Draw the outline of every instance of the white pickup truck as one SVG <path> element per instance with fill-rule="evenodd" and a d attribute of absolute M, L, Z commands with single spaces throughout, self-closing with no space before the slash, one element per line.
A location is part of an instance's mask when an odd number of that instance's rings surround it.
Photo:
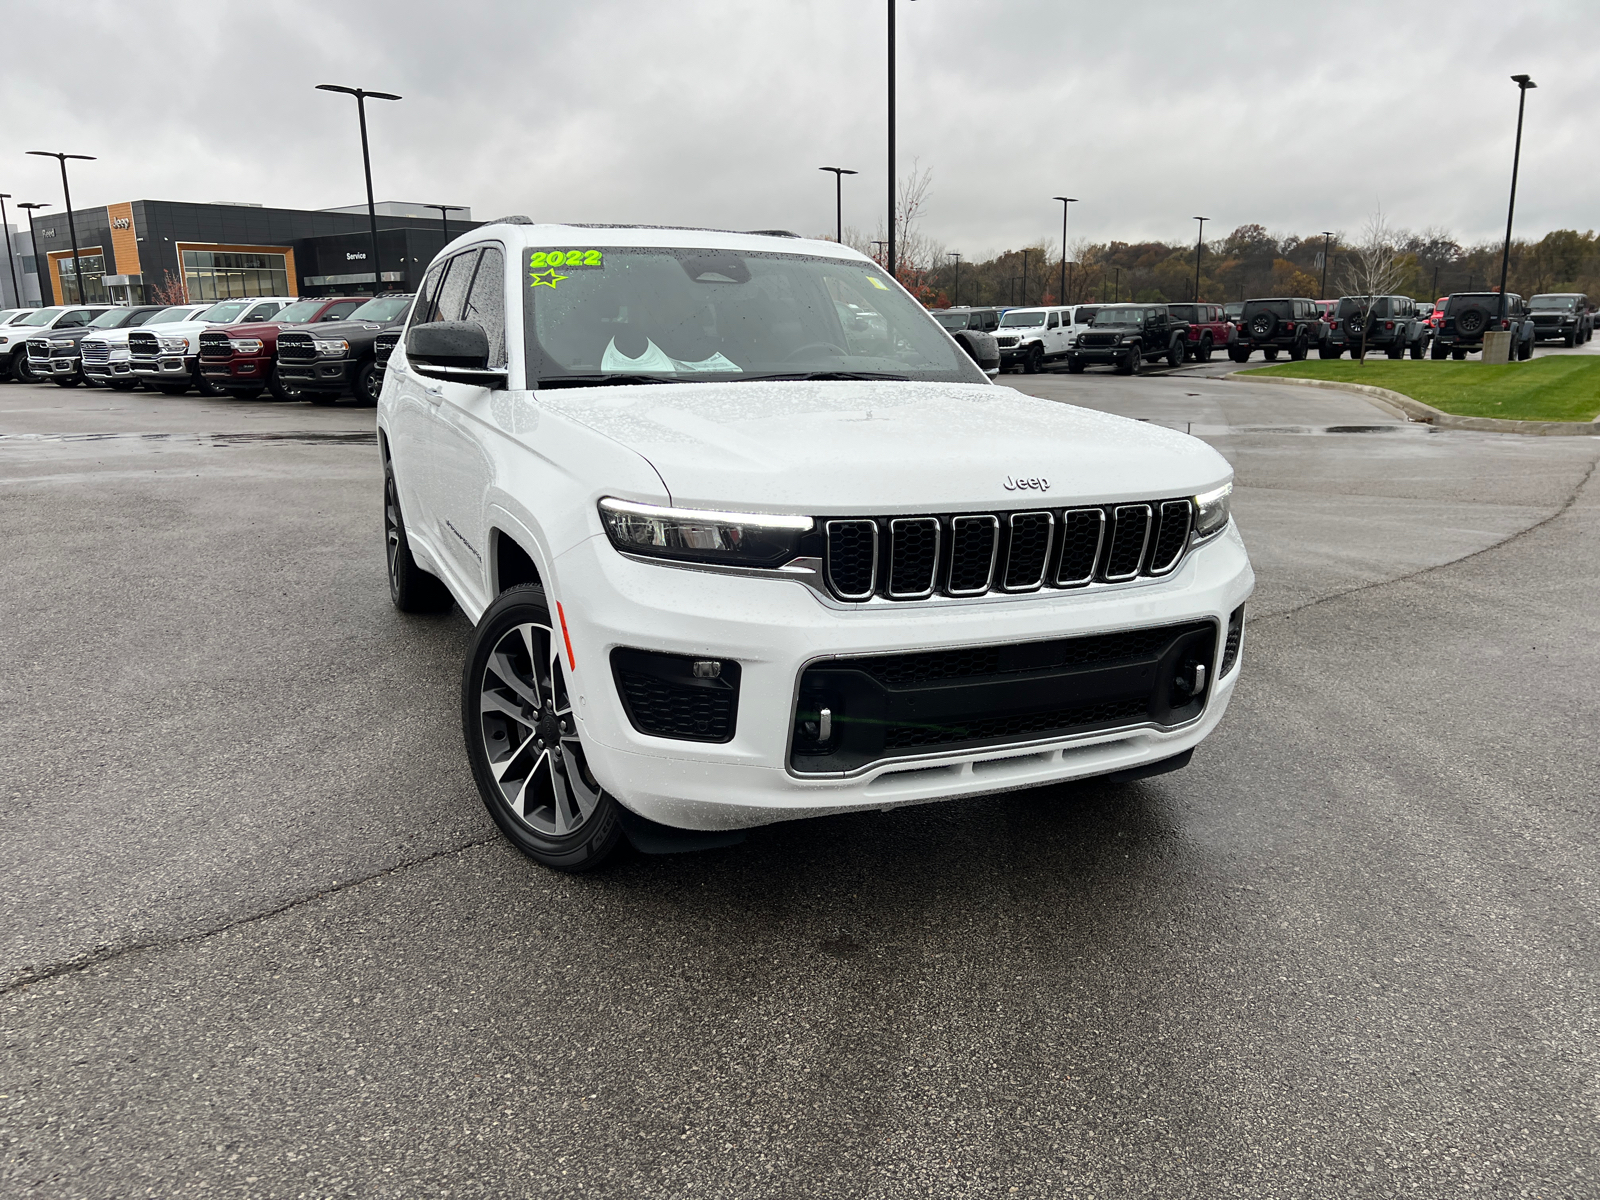
<path fill-rule="evenodd" d="M 123 391 L 132 390 L 138 386 L 140 380 L 133 373 L 133 363 L 128 341 L 138 327 L 153 331 L 159 326 L 167 326 L 190 321 L 199 313 L 211 307 L 210 303 L 169 307 L 151 316 L 141 326 L 107 330 L 89 334 L 80 342 L 81 366 L 84 377 L 92 383 Z"/>
<path fill-rule="evenodd" d="M 26 383 L 37 382 L 39 377 L 29 362 L 26 344 L 28 340 L 54 330 L 78 329 L 85 327 L 101 313 L 109 310 L 114 306 L 102 304 L 43 307 L 0 328 L 0 376 Z"/>
<path fill-rule="evenodd" d="M 932 317 L 872 260 L 835 243 L 776 236 L 659 228 L 543 225 L 507 217 L 457 238 L 433 262 L 387 369 L 377 411 L 390 598 L 408 613 L 458 605 L 475 625 L 459 699 L 468 755 L 484 804 L 507 838 L 529 856 L 564 871 L 598 866 L 626 839 L 645 850 L 724 843 L 766 822 L 967 797 L 1091 776 L 1130 779 L 1181 768 L 1221 719 L 1239 677 L 1244 608 L 1255 577 L 1229 511 L 1232 470 L 1206 443 L 1163 427 L 1038 399 L 993 384 Z"/>
<path fill-rule="evenodd" d="M 181 394 L 193 386 L 203 395 L 218 395 L 220 390 L 204 378 L 199 369 L 199 336 L 205 329 L 265 321 L 294 301 L 296 297 L 252 297 L 214 302 L 189 320 L 156 330 L 135 330 L 129 335 L 128 346 L 131 354 L 132 374 L 136 379 L 167 394 Z"/>

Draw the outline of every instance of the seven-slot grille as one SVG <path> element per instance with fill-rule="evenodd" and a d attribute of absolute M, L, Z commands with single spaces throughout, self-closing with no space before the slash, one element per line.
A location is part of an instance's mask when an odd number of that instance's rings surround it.
<path fill-rule="evenodd" d="M 1119 335 L 1112 333 L 1101 333 L 1087 332 L 1079 336 L 1079 345 L 1088 348 L 1102 348 L 1114 346 L 1117 342 Z"/>
<path fill-rule="evenodd" d="M 226 332 L 208 331 L 200 334 L 199 341 L 199 353 L 202 358 L 231 358 L 233 351 L 229 336 Z"/>
<path fill-rule="evenodd" d="M 136 331 L 130 334 L 128 344 L 131 357 L 154 359 L 159 355 L 159 344 L 156 334 L 148 332 Z"/>
<path fill-rule="evenodd" d="M 1020 340 L 1019 336 L 1008 335 L 996 337 L 997 345 L 1001 348 L 1011 348 L 1016 346 Z"/>
<path fill-rule="evenodd" d="M 825 573 L 830 591 L 841 600 L 861 602 L 881 597 L 897 601 L 921 600 L 939 594 L 954 597 L 1083 587 L 1093 583 L 1120 583 L 1171 573 L 1189 548 L 1193 504 L 1185 498 L 1138 503 L 1050 510 L 933 516 L 825 520 Z"/>
<path fill-rule="evenodd" d="M 103 341 L 86 339 L 81 345 L 82 359 L 85 365 L 104 365 L 110 361 L 110 345 Z"/>
<path fill-rule="evenodd" d="M 318 357 L 312 336 L 306 333 L 286 332 L 278 336 L 277 343 L 277 356 L 282 361 L 305 362 L 313 361 Z"/>

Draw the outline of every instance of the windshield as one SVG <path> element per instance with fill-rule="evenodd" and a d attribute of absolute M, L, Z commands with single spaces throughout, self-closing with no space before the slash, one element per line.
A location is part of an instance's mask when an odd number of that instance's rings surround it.
<path fill-rule="evenodd" d="M 147 320 L 144 324 L 153 325 L 172 323 L 187 321 L 196 310 L 192 307 L 186 306 L 166 308 L 158 312 Z"/>
<path fill-rule="evenodd" d="M 1003 315 L 1000 321 L 1000 327 L 1005 328 L 1042 326 L 1045 321 L 1045 314 L 1041 312 L 1011 311 Z"/>
<path fill-rule="evenodd" d="M 89 323 L 88 328 L 103 329 L 121 327 L 128 319 L 131 311 L 127 308 L 119 308 L 102 312 Z"/>
<path fill-rule="evenodd" d="M 1573 311 L 1576 307 L 1576 297 L 1557 295 L 1535 295 L 1529 302 L 1531 308 L 1539 310 L 1554 311 Z"/>
<path fill-rule="evenodd" d="M 1195 305 L 1180 305 L 1169 305 L 1169 313 L 1172 320 L 1179 322 L 1194 323 L 1200 320 Z"/>
<path fill-rule="evenodd" d="M 969 317 L 967 313 L 935 312 L 933 316 L 944 329 L 954 331 L 968 328 Z"/>
<path fill-rule="evenodd" d="M 952 382 L 987 382 L 972 360 L 940 332 L 930 315 L 870 262 L 806 255 L 681 248 L 609 248 L 585 250 L 527 251 L 525 320 L 530 372 L 540 383 L 559 382 L 563 377 L 652 376 L 666 379 L 787 377 L 841 374 Z"/>
<path fill-rule="evenodd" d="M 350 313 L 348 319 L 388 323 L 401 321 L 405 319 L 414 297 L 407 295 L 379 297 L 368 301 Z"/>
<path fill-rule="evenodd" d="M 306 323 L 312 321 L 325 302 L 318 298 L 300 301 L 287 305 L 270 318 L 273 323 L 284 324 Z"/>
<path fill-rule="evenodd" d="M 192 319 L 202 322 L 228 322 L 239 316 L 249 305 L 251 301 L 230 301 L 216 304 L 198 314 Z"/>
<path fill-rule="evenodd" d="M 64 310 L 60 306 L 41 309 L 30 315 L 14 323 L 20 326 L 40 326 L 49 324 L 55 316 Z"/>
<path fill-rule="evenodd" d="M 1142 309 L 1132 308 L 1107 308 L 1098 309 L 1091 324 L 1096 327 L 1125 326 L 1140 326 Z"/>

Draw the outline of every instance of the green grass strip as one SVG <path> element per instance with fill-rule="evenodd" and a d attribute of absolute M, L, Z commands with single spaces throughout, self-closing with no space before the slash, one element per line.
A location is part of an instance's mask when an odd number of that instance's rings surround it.
<path fill-rule="evenodd" d="M 1281 363 L 1248 372 L 1254 374 L 1318 379 L 1383 387 L 1456 415 L 1538 421 L 1592 422 L 1600 412 L 1600 356 L 1554 355 L 1516 363 L 1488 365 L 1473 361 L 1456 361 L 1368 359 L 1364 365 L 1345 359 Z"/>

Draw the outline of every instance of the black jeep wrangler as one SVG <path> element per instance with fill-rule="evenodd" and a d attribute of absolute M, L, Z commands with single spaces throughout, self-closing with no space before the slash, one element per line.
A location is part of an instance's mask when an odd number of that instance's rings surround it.
<path fill-rule="evenodd" d="M 1594 317 L 1587 295 L 1579 293 L 1536 294 L 1529 300 L 1528 305 L 1535 328 L 1535 341 L 1558 340 L 1568 347 L 1584 343 L 1593 335 Z"/>
<path fill-rule="evenodd" d="M 1382 351 L 1389 359 L 1400 359 L 1409 351 L 1413 359 L 1424 359 L 1433 336 L 1431 328 L 1420 314 L 1415 300 L 1404 295 L 1343 296 L 1338 303 L 1331 328 L 1319 351 L 1321 358 L 1338 358 L 1347 348 L 1353 357 L 1361 357 L 1363 340 L 1366 354 L 1372 355 Z"/>
<path fill-rule="evenodd" d="M 1307 356 L 1308 348 L 1323 341 L 1323 328 L 1315 300 L 1300 298 L 1263 298 L 1246 300 L 1236 340 L 1229 348 L 1230 358 L 1237 363 L 1247 362 L 1253 350 L 1260 349 L 1268 360 L 1276 359 L 1280 349 L 1286 349 L 1291 359 L 1302 360 Z"/>
<path fill-rule="evenodd" d="M 1482 350 L 1485 332 L 1502 330 L 1512 332 L 1511 361 L 1531 359 L 1535 338 L 1535 325 L 1521 297 L 1515 294 L 1485 293 L 1452 293 L 1447 299 L 1431 355 L 1432 359 L 1464 359 L 1468 353 Z"/>
<path fill-rule="evenodd" d="M 1113 304 L 1100 306 L 1096 311 L 1089 329 L 1077 335 L 1067 353 L 1068 373 L 1081 373 L 1090 364 L 1113 364 L 1119 374 L 1136 374 L 1144 362 L 1164 358 L 1171 367 L 1181 366 L 1185 357 L 1188 322 L 1173 320 L 1166 305 Z"/>

